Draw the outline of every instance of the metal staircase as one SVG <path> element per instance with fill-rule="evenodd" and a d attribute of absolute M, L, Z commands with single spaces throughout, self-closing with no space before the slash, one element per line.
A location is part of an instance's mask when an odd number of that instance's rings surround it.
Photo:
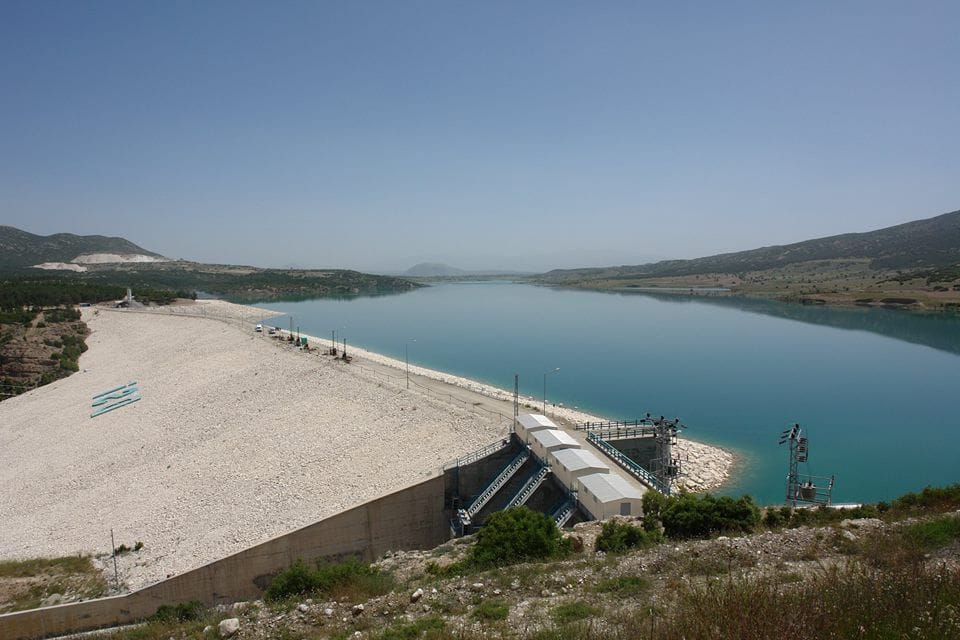
<path fill-rule="evenodd" d="M 529 451 L 524 450 L 514 458 L 492 482 L 481 492 L 470 506 L 465 511 L 466 515 L 471 518 L 475 516 L 517 472 L 530 457 Z"/>
<path fill-rule="evenodd" d="M 539 464 L 537 469 L 534 473 L 524 484 L 517 493 L 507 504 L 504 508 L 509 508 L 525 504 L 543 482 L 551 470 L 549 466 Z"/>
<path fill-rule="evenodd" d="M 557 526 L 561 528 L 569 521 L 576 509 L 576 504 L 574 500 L 568 497 L 554 512 L 551 517 L 556 522 Z"/>

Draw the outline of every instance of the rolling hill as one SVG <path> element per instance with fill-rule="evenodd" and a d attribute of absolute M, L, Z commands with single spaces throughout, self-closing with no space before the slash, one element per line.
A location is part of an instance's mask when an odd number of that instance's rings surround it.
<path fill-rule="evenodd" d="M 48 262 L 71 262 L 80 255 L 95 254 L 139 255 L 163 259 L 161 255 L 147 250 L 123 238 L 94 235 L 83 236 L 66 233 L 61 233 L 48 236 L 37 235 L 9 226 L 0 226 L 0 269 L 17 269 Z"/>
<path fill-rule="evenodd" d="M 563 270 L 554 270 L 540 276 L 540 280 L 553 281 L 624 278 L 684 276 L 708 274 L 764 271 L 814 261 L 864 259 L 869 260 L 869 266 L 873 271 L 942 269 L 960 264 L 960 210 L 927 219 L 914 221 L 870 232 L 843 234 L 785 245 L 773 246 L 688 260 L 673 260 L 632 266 Z"/>
<path fill-rule="evenodd" d="M 534 277 L 532 282 L 555 286 L 639 292 L 646 290 L 672 291 L 679 294 L 715 295 L 746 294 L 817 304 L 846 304 L 924 308 L 960 308 L 960 210 L 865 233 L 851 233 L 688 260 L 672 260 L 629 266 L 556 270 Z"/>

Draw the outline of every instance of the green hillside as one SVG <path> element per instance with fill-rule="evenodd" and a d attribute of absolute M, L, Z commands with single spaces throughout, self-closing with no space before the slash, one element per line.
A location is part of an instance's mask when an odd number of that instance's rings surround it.
<path fill-rule="evenodd" d="M 18 269 L 46 262 L 68 262 L 80 255 L 94 253 L 137 254 L 158 257 L 163 256 L 147 250 L 123 238 L 96 235 L 82 236 L 66 233 L 61 233 L 48 236 L 37 235 L 9 226 L 0 226 L 0 269 Z"/>
<path fill-rule="evenodd" d="M 870 232 L 844 234 L 789 244 L 687 260 L 675 260 L 639 265 L 589 269 L 555 270 L 542 275 L 538 280 L 558 283 L 596 279 L 625 279 L 641 277 L 668 277 L 723 273 L 739 273 L 777 269 L 792 265 L 816 261 L 835 260 L 866 259 L 872 271 L 915 271 L 950 268 L 960 264 L 960 210 L 935 217 L 906 223 Z"/>

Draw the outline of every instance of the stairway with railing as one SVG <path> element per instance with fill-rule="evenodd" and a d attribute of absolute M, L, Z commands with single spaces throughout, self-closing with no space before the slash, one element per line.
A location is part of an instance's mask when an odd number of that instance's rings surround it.
<path fill-rule="evenodd" d="M 505 508 L 513 507 L 525 504 L 541 485 L 551 471 L 550 467 L 538 462 L 538 466 L 533 473 L 514 496 L 507 504 Z"/>
<path fill-rule="evenodd" d="M 485 488 L 464 512 L 472 519 L 497 493 L 517 472 L 530 457 L 530 453 L 525 449 L 519 454 L 511 460 L 509 464 Z"/>
<path fill-rule="evenodd" d="M 570 519 L 576 510 L 576 503 L 572 497 L 567 497 L 565 501 L 552 513 L 551 517 L 556 523 L 558 527 L 562 528 Z"/>
<path fill-rule="evenodd" d="M 651 488 L 659 492 L 669 496 L 671 492 L 670 486 L 662 482 L 646 469 L 620 451 L 593 432 L 587 432 L 587 440 L 607 455 L 642 483 Z"/>

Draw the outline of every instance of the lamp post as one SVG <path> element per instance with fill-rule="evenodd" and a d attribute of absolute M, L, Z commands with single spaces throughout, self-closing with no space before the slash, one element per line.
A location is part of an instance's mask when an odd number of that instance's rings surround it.
<path fill-rule="evenodd" d="M 543 377 L 543 413 L 545 416 L 546 410 L 545 412 L 546 401 L 547 375 L 558 372 L 560 370 L 559 366 L 551 371 L 544 372 Z"/>
<path fill-rule="evenodd" d="M 405 354 L 406 376 L 406 388 L 409 389 L 409 346 L 410 342 L 416 342 L 416 339 L 408 339 L 405 344 Z"/>

